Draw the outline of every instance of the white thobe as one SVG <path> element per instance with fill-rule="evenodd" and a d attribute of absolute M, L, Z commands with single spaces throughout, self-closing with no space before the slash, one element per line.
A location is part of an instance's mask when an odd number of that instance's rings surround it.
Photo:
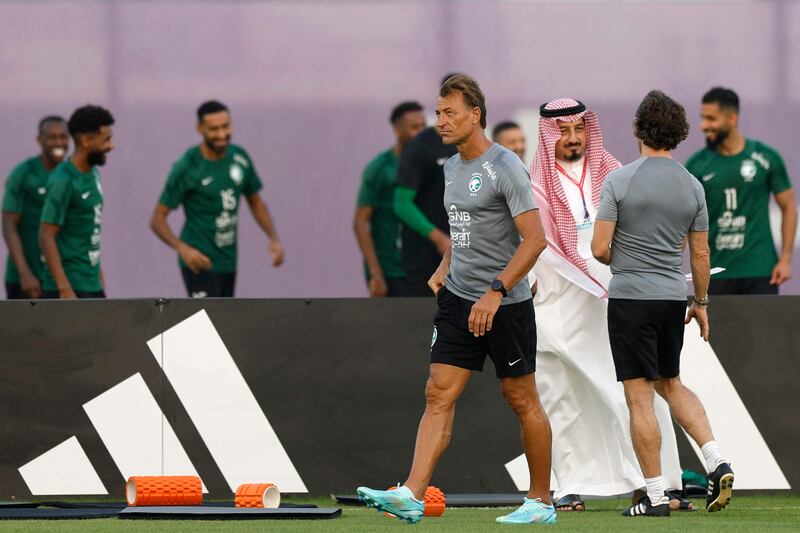
<path fill-rule="evenodd" d="M 606 496 L 624 494 L 643 487 L 645 483 L 633 449 L 630 435 L 629 416 L 622 384 L 617 381 L 609 342 L 607 322 L 607 301 L 596 296 L 559 274 L 545 258 L 535 265 L 534 270 L 538 283 L 538 291 L 534 299 L 537 329 L 537 386 L 542 403 L 549 417 L 553 435 L 553 487 L 555 500 L 569 494 Z M 654 405 L 662 436 L 662 471 L 670 488 L 681 489 L 681 474 L 676 439 L 668 405 L 657 395 Z M 580 190 L 564 176 L 560 176 L 570 208 L 577 222 L 584 222 L 584 209 Z M 611 277 L 610 269 L 590 257 L 587 261 L 591 275 L 606 288 Z M 591 175 L 587 175 L 583 190 L 591 220 L 596 216 L 596 209 L 592 203 Z M 580 181 L 583 164 L 581 160 L 573 163 L 558 162 L 576 181 Z"/>

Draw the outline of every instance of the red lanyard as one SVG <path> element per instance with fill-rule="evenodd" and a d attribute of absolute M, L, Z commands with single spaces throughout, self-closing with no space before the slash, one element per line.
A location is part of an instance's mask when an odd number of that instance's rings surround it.
<path fill-rule="evenodd" d="M 586 179 L 588 158 L 584 158 L 582 174 L 580 182 L 575 180 L 562 168 L 558 162 L 555 163 L 556 169 L 560 172 L 572 183 L 580 190 L 581 198 L 583 204 L 585 221 L 589 221 L 590 217 L 584 195 L 583 187 Z"/>

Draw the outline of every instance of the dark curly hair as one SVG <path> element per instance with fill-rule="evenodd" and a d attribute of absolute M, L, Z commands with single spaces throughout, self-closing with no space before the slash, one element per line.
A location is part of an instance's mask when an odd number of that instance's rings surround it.
<path fill-rule="evenodd" d="M 689 126 L 683 106 L 659 90 L 652 90 L 645 97 L 637 108 L 633 125 L 635 136 L 647 146 L 656 150 L 673 150 L 688 136 Z"/>
<path fill-rule="evenodd" d="M 93 133 L 99 131 L 101 127 L 114 125 L 114 119 L 110 112 L 102 107 L 94 105 L 86 105 L 75 110 L 68 121 L 68 130 L 73 139 L 77 139 L 77 135 L 88 133 Z"/>

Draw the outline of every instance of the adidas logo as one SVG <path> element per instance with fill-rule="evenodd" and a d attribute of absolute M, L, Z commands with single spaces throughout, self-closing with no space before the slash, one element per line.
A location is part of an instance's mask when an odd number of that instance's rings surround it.
<path fill-rule="evenodd" d="M 202 310 L 146 342 L 147 346 L 173 388 L 233 493 L 240 484 L 256 480 L 269 480 L 286 492 L 307 493 L 305 485 L 206 312 Z M 200 476 L 141 375 L 138 372 L 84 404 L 83 408 L 121 474 L 120 484 L 131 475 L 195 475 Z M 109 494 L 75 435 L 18 468 L 32 495 L 94 495 Z"/>

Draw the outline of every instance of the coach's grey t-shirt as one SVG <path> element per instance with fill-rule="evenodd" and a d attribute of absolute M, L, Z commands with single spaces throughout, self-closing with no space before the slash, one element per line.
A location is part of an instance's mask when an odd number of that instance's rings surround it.
<path fill-rule="evenodd" d="M 452 251 L 450 270 L 446 280 L 447 289 L 458 296 L 477 302 L 489 288 L 490 284 L 505 268 L 521 242 L 521 238 L 515 225 L 513 218 L 522 213 L 537 208 L 533 196 L 529 175 L 522 162 L 516 154 L 495 143 L 478 158 L 464 162 L 459 154 L 454 155 L 444 165 L 445 186 L 444 203 L 448 213 Z M 525 277 L 512 288 L 507 288 L 508 295 L 502 300 L 501 305 L 521 302 L 531 298 L 530 287 Z"/>
<path fill-rule="evenodd" d="M 609 298 L 645 300 L 686 300 L 688 292 L 687 284 L 683 271 L 682 243 L 689 231 L 707 231 L 709 226 L 705 198 L 702 186 L 682 165 L 667 157 L 643 157 L 607 175 L 602 189 L 597 219 L 617 222 L 612 241 L 612 259 L 610 267 L 613 275 L 609 288 Z"/>

